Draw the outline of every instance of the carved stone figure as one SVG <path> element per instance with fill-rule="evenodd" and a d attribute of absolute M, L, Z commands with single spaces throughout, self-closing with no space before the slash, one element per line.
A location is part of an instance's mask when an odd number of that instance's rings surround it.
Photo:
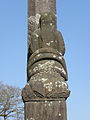
<path fill-rule="evenodd" d="M 38 34 L 41 34 L 39 33 L 40 30 L 39 29 L 41 28 L 39 26 L 41 26 L 39 25 L 39 20 L 41 15 L 40 14 L 36 14 L 36 16 L 32 16 L 28 18 L 28 60 L 30 56 L 34 52 L 34 49 L 40 49 L 38 48 L 38 40 L 37 40 L 37 37 L 38 35 L 37 35 L 37 32 L 38 32 Z M 38 31 L 36 32 L 36 31 Z"/>
<path fill-rule="evenodd" d="M 28 47 L 27 66 L 27 83 L 23 90 L 22 91 L 22 96 L 25 106 L 25 120 L 66 120 L 66 100 L 69 96 L 70 95 L 70 91 L 66 82 L 68 78 L 67 70 L 64 58 L 65 50 L 65 46 L 63 38 L 61 32 L 57 31 L 56 18 L 56 9 L 55 4 L 56 6 L 56 1 L 54 0 L 29 0 L 30 4 L 29 6 L 28 31 Z"/>
<path fill-rule="evenodd" d="M 57 31 L 56 21 L 56 17 L 55 14 L 51 13 L 45 13 L 41 16 L 40 21 L 41 32 L 42 38 L 42 48 L 44 48 L 45 46 L 45 48 L 49 47 L 55 49 L 63 55 L 64 55 L 65 49 L 64 41 L 62 36 L 60 32 Z"/>
<path fill-rule="evenodd" d="M 60 32 L 57 31 L 56 22 L 56 18 L 55 14 L 51 13 L 47 13 L 47 12 L 43 14 L 43 16 L 42 14 L 39 20 L 36 21 L 40 21 L 38 22 L 40 23 L 36 24 L 35 18 L 32 17 L 32 19 L 29 19 L 29 25 L 31 21 L 32 24 L 35 24 L 31 28 L 33 29 L 32 32 L 31 31 L 31 29 L 29 29 L 29 36 L 28 40 L 29 38 L 29 46 L 30 50 L 29 48 L 31 54 L 35 52 L 37 50 L 41 48 L 49 48 L 47 47 L 55 49 L 59 52 L 62 54 L 60 55 L 64 55 L 65 51 L 65 47 L 63 38 Z M 37 26 L 37 27 L 34 26 L 38 25 Z M 34 28 L 32 28 L 35 27 L 35 31 Z M 30 24 L 29 26 L 31 26 Z M 31 33 L 32 33 L 31 35 L 30 33 Z"/>

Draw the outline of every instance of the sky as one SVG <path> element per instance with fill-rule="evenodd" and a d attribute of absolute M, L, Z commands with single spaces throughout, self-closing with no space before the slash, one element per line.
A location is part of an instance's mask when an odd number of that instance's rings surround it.
<path fill-rule="evenodd" d="M 68 80 L 69 87 L 71 91 L 71 94 L 67 101 L 67 112 L 68 120 L 89 120 L 90 118 L 89 116 L 90 112 L 90 75 L 89 77 L 90 71 L 90 0 L 57 0 L 57 22 L 58 30 L 62 32 L 64 38 L 66 49 L 65 58 L 67 66 L 69 79 Z M 26 76 L 27 54 L 27 0 L 1 0 L 0 3 L 0 81 L 3 81 L 4 83 L 22 88 L 25 86 L 27 80 Z"/>

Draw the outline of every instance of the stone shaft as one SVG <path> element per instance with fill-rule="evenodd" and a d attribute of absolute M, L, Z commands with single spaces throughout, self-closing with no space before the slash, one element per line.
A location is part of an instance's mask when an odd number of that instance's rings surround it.
<path fill-rule="evenodd" d="M 68 78 L 67 70 L 66 65 L 64 58 L 65 50 L 65 46 L 62 34 L 57 30 L 56 11 L 56 0 L 28 0 L 28 46 L 27 65 L 27 83 L 25 87 L 22 91 L 22 97 L 24 102 L 25 108 L 25 120 L 67 120 L 66 107 L 66 99 L 68 98 L 70 93 L 67 82 Z"/>
<path fill-rule="evenodd" d="M 28 0 L 28 16 L 30 17 L 31 16 L 35 16 L 35 14 L 43 14 L 45 12 L 52 12 L 56 14 L 56 0 Z"/>
<path fill-rule="evenodd" d="M 31 102 L 26 102 L 25 105 L 26 111 L 30 111 L 26 113 L 26 117 L 27 119 L 25 120 L 66 120 L 67 119 L 66 116 L 66 102 L 62 100 L 58 100 L 60 101 L 42 101 L 36 102 L 38 101 L 34 102 L 33 101 Z"/>

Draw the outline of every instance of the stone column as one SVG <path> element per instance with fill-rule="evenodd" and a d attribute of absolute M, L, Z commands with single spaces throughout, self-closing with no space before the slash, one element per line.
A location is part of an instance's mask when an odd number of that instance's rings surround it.
<path fill-rule="evenodd" d="M 64 57 L 65 51 L 65 47 L 63 38 L 61 32 L 57 31 L 56 18 L 56 1 L 54 0 L 28 0 L 28 43 L 27 72 L 27 83 L 25 87 L 22 91 L 22 97 L 24 102 L 25 108 L 25 120 L 67 120 L 66 104 L 66 100 L 68 97 L 70 93 L 68 86 L 66 82 L 68 79 L 67 71 L 65 61 L 63 55 Z"/>

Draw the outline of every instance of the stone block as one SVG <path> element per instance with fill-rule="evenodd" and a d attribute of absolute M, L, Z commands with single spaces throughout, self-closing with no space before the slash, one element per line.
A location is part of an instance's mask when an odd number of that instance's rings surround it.
<path fill-rule="evenodd" d="M 66 102 L 62 100 L 55 101 L 49 100 L 51 101 L 45 100 L 43 101 L 36 101 L 26 102 L 25 105 L 25 113 L 26 117 L 25 115 L 25 120 L 64 120 L 68 119 L 66 117 Z"/>

